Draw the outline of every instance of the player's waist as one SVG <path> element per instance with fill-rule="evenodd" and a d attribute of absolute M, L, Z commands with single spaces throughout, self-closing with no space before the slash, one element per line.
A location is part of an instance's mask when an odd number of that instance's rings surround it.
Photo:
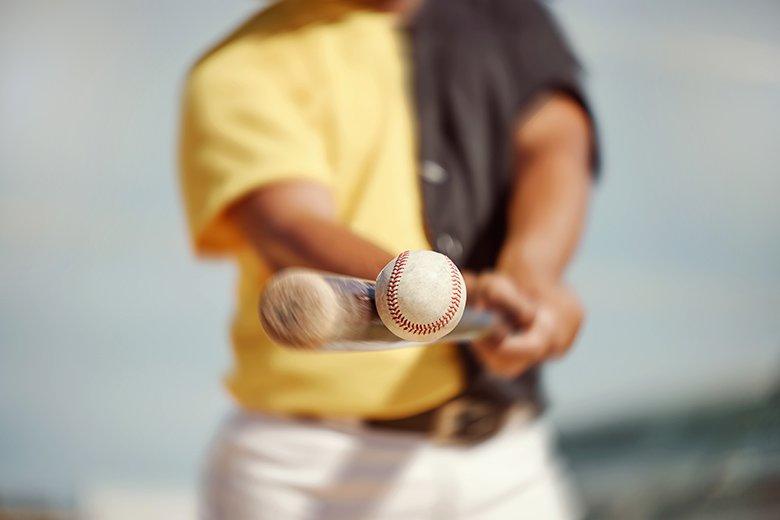
<path fill-rule="evenodd" d="M 509 421 L 531 422 L 539 416 L 541 411 L 535 402 L 529 401 L 513 403 L 503 403 L 466 395 L 460 395 L 440 405 L 420 413 L 397 419 L 368 419 L 320 417 L 303 414 L 293 415 L 295 419 L 342 429 L 352 429 L 380 431 L 411 434 L 441 445 L 465 446 L 478 444 L 493 437 L 500 432 Z"/>
<path fill-rule="evenodd" d="M 433 409 L 405 418 L 390 420 L 368 420 L 363 423 L 368 427 L 374 429 L 420 434 L 439 444 L 454 445 L 474 445 L 489 439 L 498 433 L 510 418 L 527 421 L 535 419 L 539 414 L 539 410 L 535 403 L 530 401 L 510 404 L 476 398 L 468 396 L 459 396 Z"/>

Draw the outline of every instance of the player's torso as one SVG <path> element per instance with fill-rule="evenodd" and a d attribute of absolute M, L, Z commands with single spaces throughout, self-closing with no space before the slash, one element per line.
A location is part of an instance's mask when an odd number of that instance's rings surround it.
<path fill-rule="evenodd" d="M 396 254 L 406 249 L 427 249 L 415 147 L 415 127 L 411 114 L 402 35 L 387 15 L 362 12 L 338 17 L 334 20 L 306 24 L 294 30 L 265 32 L 269 41 L 257 58 L 284 64 L 285 81 L 293 91 L 311 130 L 319 139 L 333 179 L 332 188 L 336 198 L 339 223 Z M 251 250 L 240 255 L 239 303 L 232 332 L 236 363 L 227 385 L 236 399 L 245 407 L 287 413 L 389 417 L 408 415 L 431 407 L 454 395 L 460 389 L 460 368 L 452 346 L 440 346 L 434 349 L 404 349 L 374 353 L 313 355 L 286 350 L 272 344 L 262 332 L 257 315 L 257 295 L 270 272 Z"/>

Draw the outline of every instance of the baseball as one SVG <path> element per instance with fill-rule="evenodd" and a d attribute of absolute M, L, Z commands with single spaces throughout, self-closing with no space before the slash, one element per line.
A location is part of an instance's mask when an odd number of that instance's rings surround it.
<path fill-rule="evenodd" d="M 387 328 L 402 339 L 421 342 L 432 341 L 444 336 L 453 330 L 461 319 L 466 303 L 466 294 L 465 283 L 459 270 L 447 256 L 431 251 L 405 251 L 385 266 L 376 280 L 375 298 L 378 314 Z"/>

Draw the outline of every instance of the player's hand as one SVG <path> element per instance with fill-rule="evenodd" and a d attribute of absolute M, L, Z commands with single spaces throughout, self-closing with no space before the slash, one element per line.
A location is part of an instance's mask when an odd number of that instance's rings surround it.
<path fill-rule="evenodd" d="M 490 310 L 499 314 L 504 319 L 489 335 L 473 343 L 473 348 L 487 369 L 493 374 L 508 377 L 516 377 L 535 365 L 547 359 L 560 357 L 568 351 L 576 337 L 584 317 L 584 308 L 578 299 L 568 288 L 561 284 L 549 286 L 533 293 L 523 290 L 508 276 L 496 273 L 479 274 L 465 274 L 469 304 L 478 309 Z"/>

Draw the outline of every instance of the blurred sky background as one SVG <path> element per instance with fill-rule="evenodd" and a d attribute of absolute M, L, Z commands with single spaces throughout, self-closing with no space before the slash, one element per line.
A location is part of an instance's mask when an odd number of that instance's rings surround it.
<path fill-rule="evenodd" d="M 227 329 L 231 308 L 233 270 L 229 264 L 196 262 L 188 247 L 177 185 L 175 159 L 179 88 L 188 65 L 213 42 L 260 4 L 247 0 L 72 0 L 68 2 L 5 0 L 0 5 L 0 494 L 32 492 L 62 498 L 113 483 L 189 487 L 195 481 L 202 451 L 229 404 L 219 382 L 229 363 Z M 589 320 L 572 355 L 547 370 L 554 417 L 565 428 L 768 392 L 780 376 L 780 3 L 773 0 L 656 0 L 557 1 L 553 5 L 586 67 L 603 145 L 604 168 L 585 242 L 571 275 L 590 309 Z"/>

